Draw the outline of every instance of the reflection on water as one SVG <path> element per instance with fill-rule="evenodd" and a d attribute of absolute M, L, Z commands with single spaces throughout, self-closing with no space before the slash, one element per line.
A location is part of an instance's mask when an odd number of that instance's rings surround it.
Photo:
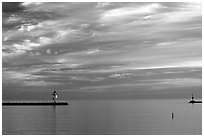
<path fill-rule="evenodd" d="M 202 104 L 196 104 L 192 105 L 187 103 L 187 100 L 74 100 L 70 102 L 70 106 L 3 106 L 2 113 L 3 130 L 3 134 L 27 134 L 31 135 L 38 134 L 45 134 L 49 135 L 62 134 L 67 134 L 71 135 L 76 134 L 93 134 L 97 135 L 106 134 L 138 134 L 136 135 L 145 134 L 201 134 L 202 128 Z"/>
<path fill-rule="evenodd" d="M 56 134 L 56 106 L 52 106 L 52 110 L 54 110 L 52 112 L 53 118 L 51 118 L 51 121 L 54 122 L 50 124 L 53 125 L 52 128 L 51 132 L 52 131 L 51 135 L 52 134 Z"/>

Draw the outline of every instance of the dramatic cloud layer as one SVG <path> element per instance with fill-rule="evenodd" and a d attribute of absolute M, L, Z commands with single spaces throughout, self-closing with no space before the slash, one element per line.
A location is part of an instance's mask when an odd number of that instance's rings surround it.
<path fill-rule="evenodd" d="M 176 97 L 187 97 L 194 93 L 201 98 L 202 70 L 202 14 L 201 3 L 33 3 L 3 3 L 2 12 L 2 32 L 3 83 L 3 99 L 30 99 L 37 98 L 44 99 L 54 90 L 60 91 L 63 95 L 62 99 L 73 98 L 133 98 Z"/>

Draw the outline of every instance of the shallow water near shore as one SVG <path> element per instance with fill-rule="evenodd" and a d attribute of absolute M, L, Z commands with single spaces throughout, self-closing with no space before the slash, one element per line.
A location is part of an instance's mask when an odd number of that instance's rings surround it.
<path fill-rule="evenodd" d="M 185 135 L 198 135 L 202 134 L 202 104 L 188 104 L 189 100 L 179 99 L 169 99 L 165 100 L 70 100 L 68 106 L 2 106 L 2 135 L 22 134 L 33 135 L 39 134 L 44 135 L 58 135 L 62 134 L 73 135 L 77 134 L 80 135 L 87 135 L 91 134 L 96 135 L 126 135 L 130 134 L 135 135 L 155 135 L 159 134 L 166 135 L 180 134 Z M 172 113 L 174 113 L 174 117 L 172 119 Z"/>

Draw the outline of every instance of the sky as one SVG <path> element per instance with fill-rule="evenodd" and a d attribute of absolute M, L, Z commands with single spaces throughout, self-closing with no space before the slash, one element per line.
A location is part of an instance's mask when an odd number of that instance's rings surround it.
<path fill-rule="evenodd" d="M 2 5 L 2 96 L 3 100 L 44 100 L 51 99 L 51 94 L 55 89 L 59 94 L 59 100 L 76 99 L 139 99 L 190 98 L 192 93 L 195 94 L 195 98 L 201 98 L 202 94 L 202 8 L 201 3 L 173 2 L 168 3 L 146 2 L 135 2 L 131 3 L 125 2 L 110 3 L 108 2 L 100 3 L 95 2 L 91 3 L 86 2 L 78 3 L 51 3 L 47 2 L 43 3 L 39 2 L 35 3 L 30 2 L 24 3 L 8 3 L 4 2 Z"/>

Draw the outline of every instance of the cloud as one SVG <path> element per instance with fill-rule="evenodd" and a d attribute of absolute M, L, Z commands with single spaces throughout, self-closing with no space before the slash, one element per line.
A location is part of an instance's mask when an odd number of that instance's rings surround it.
<path fill-rule="evenodd" d="M 139 89 L 143 91 L 146 90 L 149 92 L 150 92 L 153 90 L 154 90 L 173 89 L 185 87 L 193 87 L 200 86 L 202 82 L 202 80 L 200 79 L 193 79 L 183 78 L 181 79 L 171 79 L 153 80 L 147 80 L 137 81 L 137 83 L 127 83 L 113 84 L 105 85 L 91 86 L 79 88 L 79 90 L 81 90 L 87 92 L 114 92 L 121 91 L 121 89 L 125 89 L 124 93 L 130 90 L 135 90 L 135 92 L 142 92 L 137 90 Z M 147 92 L 146 94 L 148 94 Z"/>
<path fill-rule="evenodd" d="M 83 81 L 96 82 L 104 80 L 106 78 L 100 77 L 94 77 L 80 76 L 71 76 L 70 79 L 74 81 Z"/>
<path fill-rule="evenodd" d="M 114 74 L 110 75 L 111 78 L 120 78 L 118 79 L 127 78 L 129 77 L 133 74 L 125 73 L 121 73 L 123 74 L 119 73 Z"/>
<path fill-rule="evenodd" d="M 23 85 L 25 86 L 32 87 L 47 86 L 52 86 L 61 85 L 61 83 L 50 82 L 40 81 L 23 81 Z"/>
<path fill-rule="evenodd" d="M 169 89 L 180 88 L 184 89 L 186 84 L 190 87 L 201 87 L 200 79 L 202 64 L 202 30 L 202 22 L 201 3 L 190 3 L 186 2 L 182 3 L 163 3 L 151 2 L 143 3 L 139 2 L 117 3 L 54 3 L 50 2 L 46 3 L 27 3 L 3 3 L 2 28 L 2 54 L 3 76 L 3 87 L 11 86 L 12 88 L 25 89 L 33 85 L 43 91 L 48 87 L 64 90 L 70 88 L 73 92 L 79 90 L 80 92 L 92 90 L 110 92 L 108 91 L 118 92 L 122 96 L 127 93 L 140 92 L 145 92 L 153 89 Z M 12 91 L 4 91 L 10 95 Z M 16 87 L 17 82 L 20 86 Z"/>
<path fill-rule="evenodd" d="M 46 54 L 51 54 L 51 50 L 49 49 L 48 48 L 46 52 L 48 53 Z"/>
<path fill-rule="evenodd" d="M 179 6 L 176 11 L 167 12 L 161 13 L 157 15 L 154 16 L 158 19 L 159 22 L 159 20 L 164 23 L 176 23 L 180 22 L 193 21 L 194 19 L 194 22 L 197 16 L 198 18 L 203 15 L 202 14 L 202 12 L 201 14 L 202 9 L 200 4 L 196 3 L 187 3 L 183 4 L 180 8 Z M 164 18 L 161 18 L 162 17 Z"/>
<path fill-rule="evenodd" d="M 43 4 L 40 2 L 25 2 L 20 5 L 25 6 L 30 6 Z"/>
<path fill-rule="evenodd" d="M 163 8 L 163 6 L 159 4 L 155 3 L 151 4 L 150 4 L 139 6 L 131 7 L 127 7 L 115 9 L 110 10 L 105 12 L 102 16 L 102 21 L 112 21 L 120 19 L 123 19 L 131 17 L 135 15 L 137 16 L 137 15 L 153 13 L 154 12 L 158 9 Z"/>
<path fill-rule="evenodd" d="M 10 71 L 4 71 L 3 74 L 3 84 L 20 84 L 22 87 L 27 86 L 53 86 L 60 85 L 63 83 L 54 82 L 46 81 L 48 80 L 46 76 L 38 75 L 31 74 L 35 72 L 36 73 L 42 71 L 39 69 L 37 69 L 37 71 L 34 69 L 31 70 L 27 70 L 26 72 Z"/>
<path fill-rule="evenodd" d="M 100 51 L 99 49 L 92 49 L 88 50 L 87 54 L 94 54 Z"/>
<path fill-rule="evenodd" d="M 99 8 L 107 7 L 108 6 L 112 4 L 109 2 L 100 2 L 98 3 L 97 3 L 96 7 Z"/>
<path fill-rule="evenodd" d="M 14 83 L 23 82 L 25 80 L 36 80 L 43 77 L 44 76 L 34 75 L 33 75 L 26 73 L 15 71 L 4 71 L 3 74 L 3 83 L 6 83 L 13 82 L 11 83 L 16 82 Z"/>

